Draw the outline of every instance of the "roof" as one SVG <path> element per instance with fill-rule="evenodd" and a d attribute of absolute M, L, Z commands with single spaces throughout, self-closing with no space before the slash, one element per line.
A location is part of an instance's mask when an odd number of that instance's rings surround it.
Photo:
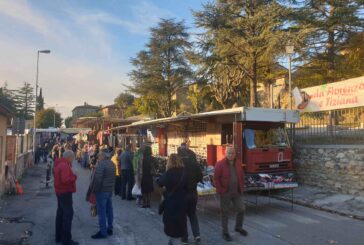
<path fill-rule="evenodd" d="M 74 134 L 82 132 L 80 131 L 86 132 L 91 131 L 91 128 L 63 128 L 59 130 L 61 131 L 59 132 L 62 132 L 68 134 Z"/>
<path fill-rule="evenodd" d="M 244 107 L 236 107 L 238 108 L 233 108 L 200 113 L 191 115 L 180 115 L 182 116 L 164 118 L 149 120 L 139 121 L 132 123 L 128 125 L 117 127 L 120 128 L 135 127 L 142 126 L 174 122 L 181 121 L 198 118 L 204 118 L 220 116 L 236 115 L 235 120 L 238 121 L 251 121 L 272 122 L 295 123 L 299 121 L 299 112 L 296 110 L 290 110 L 274 109 L 266 108 Z"/>
<path fill-rule="evenodd" d="M 101 109 L 97 106 L 94 106 L 90 105 L 86 104 L 88 105 L 82 105 L 74 107 L 72 111 L 73 111 L 79 108 L 84 108 L 97 109 Z"/>

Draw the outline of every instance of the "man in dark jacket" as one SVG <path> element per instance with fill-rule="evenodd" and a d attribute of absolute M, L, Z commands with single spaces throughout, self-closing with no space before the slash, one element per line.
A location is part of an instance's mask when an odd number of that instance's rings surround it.
<path fill-rule="evenodd" d="M 243 170 L 240 164 L 236 161 L 235 154 L 235 149 L 232 147 L 227 147 L 226 152 L 226 157 L 222 160 L 216 163 L 214 175 L 214 182 L 217 192 L 220 196 L 220 202 L 222 223 L 223 235 L 224 240 L 229 241 L 233 241 L 228 231 L 228 215 L 230 207 L 230 203 L 234 203 L 233 204 L 237 212 L 235 227 L 235 231 L 239 233 L 244 236 L 247 236 L 247 231 L 243 229 L 243 222 L 245 211 L 245 207 L 243 198 L 244 178 Z"/>
<path fill-rule="evenodd" d="M 131 152 L 131 146 L 127 144 L 125 151 L 122 152 L 119 158 L 120 164 L 122 182 L 121 185 L 121 196 L 122 200 L 135 200 L 132 196 L 132 189 L 134 185 L 134 181 L 133 160 L 133 156 Z"/>
<path fill-rule="evenodd" d="M 76 192 L 76 182 L 77 176 L 73 172 L 71 168 L 74 159 L 74 155 L 72 151 L 65 151 L 62 158 L 57 159 L 55 163 L 54 172 L 54 186 L 57 198 L 57 204 L 56 227 L 56 243 L 62 242 L 62 245 L 77 245 L 78 243 L 72 240 L 71 231 L 72 222 L 73 216 L 73 206 L 72 193 Z"/>
<path fill-rule="evenodd" d="M 112 198 L 112 194 L 114 189 L 115 181 L 116 170 L 115 166 L 109 158 L 110 158 L 109 154 L 105 150 L 101 150 L 98 154 L 98 162 L 96 166 L 94 178 L 94 184 L 93 191 L 96 196 L 96 206 L 99 220 L 99 224 L 100 230 L 96 234 L 91 237 L 94 239 L 102 239 L 107 237 L 107 235 L 113 235 L 113 215 Z"/>
<path fill-rule="evenodd" d="M 196 212 L 196 208 L 198 199 L 197 188 L 197 183 L 202 181 L 202 173 L 197 163 L 196 154 L 192 150 L 188 149 L 186 144 L 182 144 L 178 149 L 178 154 L 181 158 L 184 164 L 185 170 L 185 174 L 187 178 L 186 208 L 186 213 L 189 218 L 191 227 L 194 237 L 196 243 L 200 243 L 200 233 L 198 220 Z M 182 238 L 182 243 L 187 245 L 188 241 L 188 233 L 187 236 Z"/>

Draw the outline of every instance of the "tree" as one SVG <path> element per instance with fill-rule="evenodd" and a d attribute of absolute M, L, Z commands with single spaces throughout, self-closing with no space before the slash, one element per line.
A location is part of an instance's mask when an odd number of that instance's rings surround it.
<path fill-rule="evenodd" d="M 0 103 L 4 105 L 8 108 L 15 113 L 16 111 L 16 105 L 14 99 L 14 93 L 12 90 L 8 89 L 8 85 L 6 81 L 2 87 L 0 87 Z"/>
<path fill-rule="evenodd" d="M 342 57 L 341 53 L 343 48 L 347 45 L 351 38 L 359 32 L 363 31 L 363 25 L 362 16 L 364 1 L 360 0 L 347 0 L 343 1 L 325 0 L 308 0 L 304 1 L 297 1 L 298 10 L 296 16 L 297 28 L 304 29 L 310 29 L 311 31 L 303 41 L 305 45 L 300 50 L 301 55 L 300 60 L 305 63 L 298 69 L 295 80 L 302 86 L 311 86 L 340 80 L 348 77 L 348 69 L 344 70 L 340 69 L 342 64 Z"/>
<path fill-rule="evenodd" d="M 34 108 L 34 99 L 33 88 L 29 83 L 25 82 L 24 82 L 22 87 L 17 90 L 16 91 L 14 97 L 15 104 L 17 111 L 18 117 L 23 118 L 27 120 L 33 118 Z"/>
<path fill-rule="evenodd" d="M 135 105 L 135 98 L 131 93 L 127 92 L 121 92 L 114 100 L 115 104 L 118 105 L 119 108 L 123 110 L 123 114 L 124 118 L 125 118 L 138 115 L 140 114 L 137 107 Z"/>
<path fill-rule="evenodd" d="M 194 12 L 195 20 L 197 27 L 207 30 L 201 36 L 199 41 L 200 59 L 200 75 L 210 82 L 209 85 L 218 102 L 224 107 L 229 107 L 233 104 L 245 103 L 238 98 L 248 97 L 250 106 L 257 106 L 257 85 L 258 81 L 265 82 L 268 80 L 264 75 L 267 68 L 271 73 L 275 72 L 273 68 L 279 55 L 283 53 L 285 44 L 282 40 L 288 40 L 294 38 L 287 29 L 288 25 L 288 17 L 291 13 L 291 9 L 273 0 L 255 0 L 257 1 L 245 0 L 240 1 L 232 0 L 218 0 L 214 3 L 208 3 L 203 6 L 203 10 Z M 299 38 L 298 34 L 295 38 Z"/>
<path fill-rule="evenodd" d="M 125 109 L 129 106 L 133 105 L 133 104 L 135 97 L 131 94 L 127 92 L 121 92 L 114 100 L 115 104 L 121 109 Z"/>
<path fill-rule="evenodd" d="M 65 121 L 65 124 L 66 128 L 71 128 L 72 127 L 71 123 L 73 119 L 73 117 L 69 116 L 71 117 L 67 117 L 64 121 Z"/>
<path fill-rule="evenodd" d="M 37 111 L 36 126 L 38 128 L 43 128 L 56 127 L 56 128 L 61 126 L 62 122 L 61 114 L 57 112 L 52 108 L 48 108 L 46 109 L 41 111 Z"/>
<path fill-rule="evenodd" d="M 38 111 L 43 110 L 44 108 L 44 98 L 42 94 L 42 88 L 40 88 L 40 92 L 37 98 L 36 104 L 37 102 L 36 109 Z"/>
<path fill-rule="evenodd" d="M 135 104 L 141 106 L 140 110 L 147 114 L 157 117 L 170 117 L 177 109 L 178 105 L 174 102 L 172 98 L 179 88 L 183 87 L 191 77 L 192 73 L 189 66 L 185 55 L 191 46 L 184 22 L 177 22 L 172 19 L 162 19 L 155 28 L 151 28 L 151 36 L 146 49 L 139 52 L 136 57 L 131 60 L 131 63 L 135 68 L 128 74 L 133 82 L 132 86 L 128 86 L 129 90 L 136 95 L 140 96 Z"/>

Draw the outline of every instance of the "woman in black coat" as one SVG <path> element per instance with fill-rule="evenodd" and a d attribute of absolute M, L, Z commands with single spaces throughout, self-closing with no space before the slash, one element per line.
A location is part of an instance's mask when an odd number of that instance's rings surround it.
<path fill-rule="evenodd" d="M 186 180 L 184 172 L 184 166 L 182 160 L 175 154 L 171 154 L 168 160 L 166 173 L 157 180 L 157 184 L 166 188 L 166 192 L 164 194 L 164 205 L 163 216 L 164 230 L 165 234 L 172 238 L 180 238 L 185 237 L 187 233 L 186 205 L 185 201 L 186 193 Z M 169 244 L 172 244 L 173 239 L 171 239 Z"/>
<path fill-rule="evenodd" d="M 152 173 L 152 168 L 154 160 L 153 156 L 152 155 L 152 151 L 150 146 L 145 146 L 143 150 L 142 170 L 141 187 L 142 196 L 143 200 L 143 203 L 142 207 L 145 208 L 150 208 L 151 194 L 154 190 L 153 185 L 154 185 Z"/>

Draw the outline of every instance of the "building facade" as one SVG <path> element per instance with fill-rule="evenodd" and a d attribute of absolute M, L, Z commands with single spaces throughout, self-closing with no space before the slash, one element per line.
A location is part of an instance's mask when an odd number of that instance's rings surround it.
<path fill-rule="evenodd" d="M 7 129 L 10 124 L 10 121 L 12 117 L 12 113 L 11 112 L 7 107 L 2 104 L 0 104 L 0 195 L 4 192 L 5 186 L 5 169 L 6 149 Z"/>
<path fill-rule="evenodd" d="M 111 105 L 105 106 L 100 109 L 103 115 L 103 117 L 110 118 L 123 118 L 123 110 L 119 108 L 116 104 Z"/>
<path fill-rule="evenodd" d="M 92 113 L 95 113 L 99 111 L 101 109 L 97 106 L 94 106 L 90 105 L 85 102 L 84 105 L 78 106 L 75 107 L 72 111 L 72 115 L 73 119 L 74 119 L 86 116 Z"/>

